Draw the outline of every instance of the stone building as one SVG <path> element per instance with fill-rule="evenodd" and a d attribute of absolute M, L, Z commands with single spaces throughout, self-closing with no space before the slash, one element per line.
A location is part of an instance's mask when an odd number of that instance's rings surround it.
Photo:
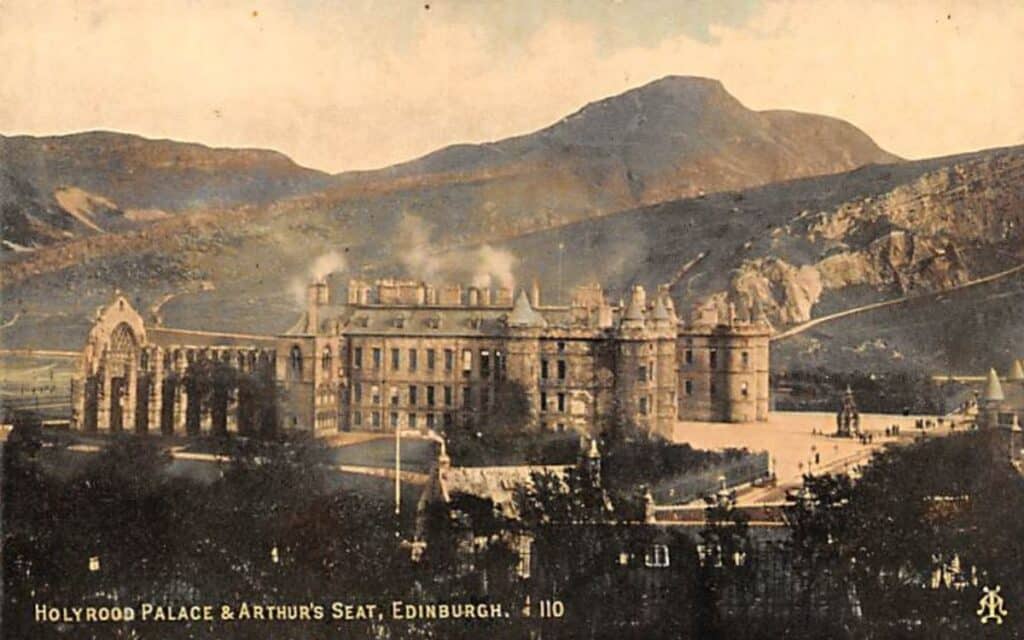
<path fill-rule="evenodd" d="M 977 426 L 993 435 L 993 445 L 1008 456 L 1013 463 L 1020 464 L 1024 458 L 1024 435 L 1022 435 L 1021 421 L 1024 414 L 1024 363 L 1015 359 L 1006 377 L 1001 381 L 995 369 L 989 369 L 978 406 Z"/>
<path fill-rule="evenodd" d="M 438 288 L 416 281 L 381 280 L 374 283 L 352 280 L 343 303 L 333 303 L 326 281 L 309 285 L 306 310 L 291 329 L 276 337 L 150 328 L 122 296 L 99 312 L 86 347 L 75 395 L 75 426 L 84 430 L 131 430 L 186 434 L 207 431 L 254 431 L 268 421 L 258 397 L 274 396 L 279 427 L 328 434 L 340 431 L 392 431 L 396 429 L 445 429 L 489 419 L 509 394 L 518 395 L 531 423 L 552 430 L 598 431 L 614 418 L 644 432 L 671 435 L 676 420 L 739 422 L 766 420 L 768 409 L 768 325 L 760 320 L 740 319 L 732 308 L 722 319 L 712 310 L 702 308 L 690 322 L 680 322 L 665 286 L 649 298 L 642 286 L 633 287 L 626 302 L 609 303 L 599 285 L 578 286 L 567 306 L 544 305 L 537 285 L 513 298 L 511 290 L 448 285 Z"/>

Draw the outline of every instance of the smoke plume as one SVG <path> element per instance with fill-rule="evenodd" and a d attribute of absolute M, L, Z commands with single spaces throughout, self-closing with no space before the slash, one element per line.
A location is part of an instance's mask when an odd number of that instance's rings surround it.
<path fill-rule="evenodd" d="M 296 303 L 300 308 L 304 308 L 306 304 L 306 288 L 311 282 L 321 280 L 334 273 L 346 270 L 347 266 L 344 256 L 336 251 L 331 251 L 316 258 L 310 266 L 305 276 L 294 278 L 290 284 L 289 290 Z"/>
<path fill-rule="evenodd" d="M 396 240 L 398 255 L 404 269 L 409 277 L 433 283 L 449 282 L 470 283 L 478 287 L 515 287 L 514 269 L 518 260 L 512 253 L 486 244 L 474 249 L 462 249 L 440 252 L 433 250 L 431 226 L 419 216 L 405 214 L 397 229 Z"/>

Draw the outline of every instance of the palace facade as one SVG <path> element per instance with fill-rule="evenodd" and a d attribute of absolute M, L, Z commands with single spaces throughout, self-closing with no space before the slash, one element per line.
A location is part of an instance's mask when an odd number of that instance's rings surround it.
<path fill-rule="evenodd" d="M 511 290 L 448 285 L 437 288 L 422 282 L 381 280 L 374 283 L 352 280 L 343 303 L 334 303 L 325 280 L 309 285 L 306 310 L 290 330 L 275 337 L 149 327 L 122 295 L 99 311 L 83 354 L 81 370 L 74 386 L 74 427 L 87 431 L 131 431 L 186 435 L 204 433 L 257 433 L 273 427 L 310 431 L 320 436 L 342 431 L 444 430 L 488 420 L 510 394 L 518 395 L 531 423 L 552 430 L 599 431 L 612 419 L 642 431 L 671 436 L 676 420 L 742 422 L 766 420 L 769 404 L 769 326 L 759 318 L 739 318 L 732 308 L 722 317 L 711 308 L 700 309 L 688 323 L 679 320 L 666 286 L 649 297 L 642 286 L 633 286 L 627 301 L 611 304 L 598 284 L 576 288 L 568 305 L 544 305 L 537 285 L 513 298 Z"/>

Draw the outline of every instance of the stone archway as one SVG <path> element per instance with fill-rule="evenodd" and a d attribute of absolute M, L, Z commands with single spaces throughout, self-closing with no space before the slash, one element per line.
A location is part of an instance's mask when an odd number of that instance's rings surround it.
<path fill-rule="evenodd" d="M 108 409 L 109 413 L 109 428 L 113 431 L 123 431 L 127 425 L 134 425 L 136 417 L 135 412 L 137 364 L 139 347 L 134 332 L 126 322 L 120 322 L 111 333 L 103 364 L 105 376 L 109 381 Z"/>
<path fill-rule="evenodd" d="M 146 430 L 148 421 L 144 415 L 140 421 L 139 409 L 148 410 L 148 397 L 138 402 L 140 392 L 149 394 L 147 373 L 141 369 L 143 351 L 148 348 L 145 327 L 142 319 L 123 296 L 117 296 L 110 304 L 98 310 L 83 353 L 80 383 L 73 392 L 76 419 L 82 428 L 88 431 L 127 430 Z"/>

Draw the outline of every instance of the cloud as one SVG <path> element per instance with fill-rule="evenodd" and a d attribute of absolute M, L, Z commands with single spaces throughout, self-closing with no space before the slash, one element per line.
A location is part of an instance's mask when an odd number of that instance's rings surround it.
<path fill-rule="evenodd" d="M 334 171 L 379 166 L 414 157 L 453 142 L 491 140 L 538 129 L 592 101 L 671 73 L 719 77 L 730 91 L 751 108 L 786 108 L 838 116 L 863 128 L 883 146 L 902 156 L 921 157 L 1021 142 L 1018 116 L 1024 89 L 1024 4 L 1012 2 L 966 0 L 851 3 L 845 0 L 709 3 L 638 2 L 604 3 L 591 12 L 581 2 L 522 1 L 497 9 L 466 8 L 467 3 L 432 2 L 429 10 L 415 3 L 312 3 L 289 1 L 194 3 L 66 0 L 43 5 L 25 0 L 0 2 L 0 57 L 6 64 L 0 83 L 0 132 L 41 134 L 101 128 L 228 146 L 256 146 L 280 149 L 303 164 Z"/>

